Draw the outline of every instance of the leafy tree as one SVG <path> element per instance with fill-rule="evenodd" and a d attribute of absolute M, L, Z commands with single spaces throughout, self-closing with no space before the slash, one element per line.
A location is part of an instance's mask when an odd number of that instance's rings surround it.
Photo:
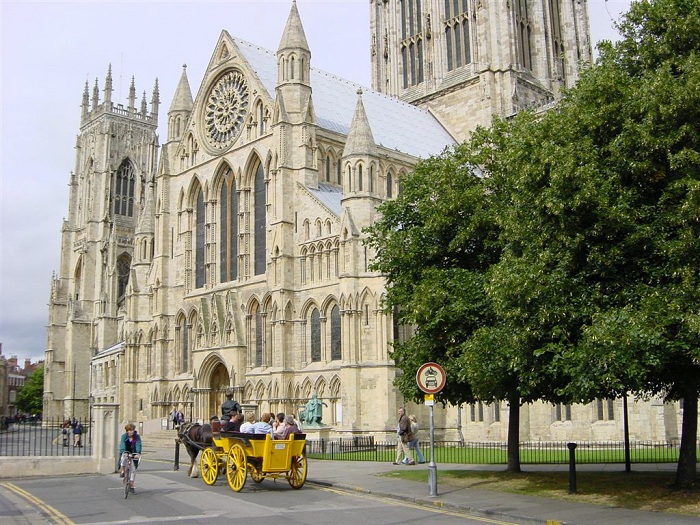
<path fill-rule="evenodd" d="M 513 269 L 494 281 L 494 299 L 506 312 L 519 313 L 523 304 L 534 305 L 533 314 L 558 319 L 551 327 L 567 337 L 539 349 L 551 354 L 556 376 L 571 378 L 560 394 L 583 402 L 598 397 L 613 397 L 632 392 L 641 397 L 659 394 L 669 400 L 683 399 L 682 441 L 675 483 L 680 487 L 693 486 L 696 470 L 697 415 L 700 386 L 700 316 L 700 180 L 700 5 L 697 1 L 661 0 L 635 2 L 620 27 L 624 38 L 618 45 L 604 44 L 598 64 L 584 73 L 578 84 L 557 107 L 536 125 L 543 140 L 532 158 L 532 166 L 511 179 L 513 200 L 505 211 L 502 226 L 510 247 L 502 262 Z M 539 267 L 536 284 L 528 287 L 529 275 Z"/>
<path fill-rule="evenodd" d="M 382 218 L 368 229 L 368 244 L 378 252 L 372 268 L 383 273 L 387 280 L 386 304 L 397 312 L 400 322 L 415 326 L 415 336 L 404 342 L 395 342 L 391 356 L 404 374 L 398 377 L 397 385 L 405 396 L 418 400 L 420 395 L 414 380 L 416 369 L 427 360 L 443 365 L 449 380 L 437 399 L 456 404 L 481 400 L 487 402 L 506 400 L 511 407 L 508 426 L 508 471 L 519 471 L 519 406 L 538 399 L 559 400 L 554 386 L 557 380 L 553 375 L 541 373 L 552 355 L 535 351 L 551 339 L 550 333 L 538 318 L 528 315 L 517 318 L 500 305 L 492 293 L 494 274 L 507 251 L 502 229 L 504 204 L 513 200 L 509 180 L 525 163 L 539 139 L 533 135 L 534 116 L 524 113 L 512 123 L 497 121 L 491 130 L 479 129 L 469 142 L 447 150 L 443 154 L 420 163 L 412 174 L 403 179 L 400 197 L 381 206 Z"/>
<path fill-rule="evenodd" d="M 43 406 L 44 380 L 44 370 L 43 366 L 38 366 L 34 372 L 26 379 L 22 387 L 18 389 L 15 403 L 18 411 L 30 414 L 38 414 L 42 412 Z"/>
<path fill-rule="evenodd" d="M 416 325 L 416 337 L 395 346 L 392 355 L 405 375 L 396 381 L 405 396 L 419 396 L 412 378 L 420 363 L 432 359 L 445 366 L 451 383 L 440 399 L 452 402 L 505 399 L 514 405 L 532 400 L 589 401 L 597 397 L 662 395 L 669 400 L 683 399 L 683 433 L 676 482 L 681 488 L 693 485 L 696 469 L 697 412 L 700 387 L 700 284 L 697 270 L 700 258 L 700 2 L 688 0 L 636 1 L 620 26 L 623 38 L 619 44 L 604 43 L 597 65 L 587 70 L 557 108 L 536 120 L 524 114 L 509 123 L 497 122 L 490 131 L 479 130 L 472 140 L 420 165 L 404 182 L 402 196 L 382 207 L 383 218 L 368 232 L 378 257 L 373 268 L 387 275 L 387 305 L 400 309 L 400 321 Z M 519 469 L 510 445 L 517 442 L 517 424 L 509 421 L 509 469 Z"/>

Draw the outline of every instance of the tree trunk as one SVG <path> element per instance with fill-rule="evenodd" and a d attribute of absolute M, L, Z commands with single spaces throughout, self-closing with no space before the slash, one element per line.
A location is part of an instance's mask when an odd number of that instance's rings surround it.
<path fill-rule="evenodd" d="M 696 456 L 697 429 L 698 421 L 698 391 L 688 392 L 684 400 L 681 441 L 680 451 L 675 480 L 675 487 L 679 489 L 688 489 L 693 488 L 695 482 L 697 461 Z"/>
<path fill-rule="evenodd" d="M 508 433 L 507 444 L 507 458 L 508 462 L 507 469 L 508 472 L 521 472 L 519 449 L 520 402 L 518 396 L 513 396 L 508 400 L 510 409 L 509 412 Z"/>

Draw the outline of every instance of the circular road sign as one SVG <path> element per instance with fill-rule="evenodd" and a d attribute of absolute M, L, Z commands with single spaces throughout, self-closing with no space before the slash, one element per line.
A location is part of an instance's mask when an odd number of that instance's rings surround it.
<path fill-rule="evenodd" d="M 424 392 L 428 394 L 434 394 L 440 392 L 444 387 L 446 380 L 446 374 L 442 367 L 436 363 L 429 362 L 422 365 L 418 370 L 416 376 L 416 380 L 419 388 Z"/>

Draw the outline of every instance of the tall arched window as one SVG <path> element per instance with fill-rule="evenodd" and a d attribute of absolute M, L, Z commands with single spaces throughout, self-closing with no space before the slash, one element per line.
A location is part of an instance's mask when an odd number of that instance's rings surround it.
<path fill-rule="evenodd" d="M 445 34 L 447 65 L 449 71 L 459 68 L 471 62 L 471 45 L 469 33 L 469 19 L 467 2 L 452 2 L 445 0 Z"/>
<path fill-rule="evenodd" d="M 517 0 L 516 10 L 517 38 L 520 65 L 527 69 L 532 69 L 532 56 L 531 29 L 528 8 L 528 0 Z"/>
<path fill-rule="evenodd" d="M 181 361 L 180 372 L 187 372 L 189 365 L 189 327 L 188 322 L 184 317 L 181 332 Z"/>
<path fill-rule="evenodd" d="M 122 301 L 126 293 L 126 290 L 129 280 L 131 261 L 131 256 L 125 252 L 124 254 L 120 255 L 117 261 L 117 294 L 118 302 Z"/>
<path fill-rule="evenodd" d="M 255 222 L 254 233 L 255 237 L 254 242 L 255 249 L 254 262 L 254 275 L 264 274 L 266 269 L 266 196 L 264 174 L 263 166 L 259 164 L 256 171 L 254 183 L 254 196 Z"/>
<path fill-rule="evenodd" d="M 123 216 L 132 217 L 134 212 L 133 207 L 134 202 L 135 180 L 134 168 L 129 160 L 125 159 L 122 163 L 117 171 L 115 179 L 114 200 L 114 214 Z"/>
<path fill-rule="evenodd" d="M 196 217 L 195 242 L 196 246 L 195 265 L 195 287 L 200 288 L 204 287 L 205 279 L 205 208 L 204 204 L 203 193 L 200 188 L 197 193 L 196 204 Z"/>
<path fill-rule="evenodd" d="M 338 360 L 342 359 L 341 330 L 341 321 L 339 307 L 336 305 L 332 308 L 330 317 L 331 325 L 331 360 Z"/>
<path fill-rule="evenodd" d="M 391 199 L 393 196 L 393 177 L 391 173 L 387 173 L 386 184 L 386 195 L 387 199 Z"/>
<path fill-rule="evenodd" d="M 220 276 L 221 282 L 227 282 L 237 279 L 238 235 L 238 196 L 236 188 L 236 181 L 230 169 L 222 184 L 220 195 L 220 263 Z"/>
<path fill-rule="evenodd" d="M 258 305 L 255 312 L 255 366 L 258 367 L 263 365 L 263 325 L 262 312 L 260 306 Z"/>
<path fill-rule="evenodd" d="M 321 329 L 320 314 L 318 309 L 315 307 L 311 314 L 311 321 L 310 325 L 311 335 L 310 342 L 311 340 L 311 362 L 317 362 L 321 361 Z"/>

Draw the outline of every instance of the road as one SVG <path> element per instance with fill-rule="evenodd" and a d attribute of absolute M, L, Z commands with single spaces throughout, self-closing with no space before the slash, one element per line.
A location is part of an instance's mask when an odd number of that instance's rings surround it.
<path fill-rule="evenodd" d="M 74 524 L 111 525 L 130 523 L 161 524 L 183 522 L 190 524 L 233 523 L 263 523 L 283 522 L 287 524 L 336 525 L 416 523 L 465 524 L 471 525 L 488 523 L 506 525 L 510 522 L 468 516 L 451 510 L 424 507 L 412 503 L 314 485 L 308 481 L 301 490 L 293 490 L 285 480 L 266 480 L 256 485 L 249 477 L 241 493 L 234 493 L 223 478 L 210 487 L 199 478 L 188 478 L 183 470 L 173 471 L 171 462 L 144 459 L 137 472 L 136 493 L 125 500 L 121 483 L 117 475 L 68 476 L 61 478 L 6 480 L 0 483 L 0 513 L 3 525 Z"/>

